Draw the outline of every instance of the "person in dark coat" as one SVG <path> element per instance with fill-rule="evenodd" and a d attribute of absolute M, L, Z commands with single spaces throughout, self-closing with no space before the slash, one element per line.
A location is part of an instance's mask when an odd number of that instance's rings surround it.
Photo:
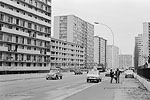
<path fill-rule="evenodd" d="M 115 72 L 116 79 L 116 83 L 119 83 L 119 80 L 120 72 L 118 68 L 117 69 Z"/>
<path fill-rule="evenodd" d="M 111 68 L 110 73 L 111 80 L 110 83 L 112 83 L 114 77 L 114 73 Z"/>

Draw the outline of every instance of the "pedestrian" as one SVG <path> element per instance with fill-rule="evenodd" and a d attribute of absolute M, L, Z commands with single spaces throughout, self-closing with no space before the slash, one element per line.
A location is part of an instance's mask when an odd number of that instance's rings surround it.
<path fill-rule="evenodd" d="M 110 72 L 110 76 L 111 78 L 110 83 L 112 83 L 114 77 L 114 73 L 111 68 Z"/>
<path fill-rule="evenodd" d="M 116 83 L 119 83 L 119 80 L 120 72 L 118 67 L 117 70 L 115 72 L 116 79 Z"/>

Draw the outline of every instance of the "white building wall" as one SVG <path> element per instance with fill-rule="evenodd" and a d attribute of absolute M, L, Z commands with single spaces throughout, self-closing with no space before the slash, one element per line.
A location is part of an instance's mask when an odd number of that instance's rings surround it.
<path fill-rule="evenodd" d="M 59 24 L 62 23 L 67 26 L 64 29 L 65 31 L 63 35 L 65 37 L 61 38 L 60 37 L 60 31 L 57 31 L 61 29 L 60 28 L 57 24 L 56 25 L 54 29 L 54 37 L 58 39 L 64 40 L 70 42 L 71 42 L 84 46 L 85 50 L 85 63 L 88 65 L 94 62 L 94 25 L 91 24 L 83 20 L 76 16 L 72 15 L 68 15 L 64 16 L 57 16 L 55 17 L 64 18 L 63 23 L 61 20 L 57 19 L 56 18 L 55 23 L 59 23 Z M 65 19 L 67 19 L 66 23 L 65 20 Z"/>
<path fill-rule="evenodd" d="M 119 48 L 115 46 L 111 45 L 108 45 L 107 48 L 107 68 L 110 68 L 115 69 L 119 67 Z"/>
<path fill-rule="evenodd" d="M 119 68 L 128 69 L 130 67 L 132 67 L 132 55 L 119 55 Z"/>
<path fill-rule="evenodd" d="M 94 63 L 101 64 L 103 64 L 105 67 L 106 63 L 106 50 L 107 40 L 106 40 L 101 37 L 95 36 L 94 39 Z"/>
<path fill-rule="evenodd" d="M 44 0 L 32 0 L 32 2 L 25 0 L 26 1 L 18 0 L 0 0 L 1 4 L 0 9 L 0 39 L 1 43 L 0 48 L 4 48 L 0 50 L 0 67 L 0 71 L 26 71 L 49 70 L 50 66 L 49 67 L 50 59 L 50 49 L 49 49 L 51 37 L 51 1 L 47 0 L 47 2 Z M 43 5 L 43 8 L 38 5 Z M 37 6 L 35 3 L 36 1 L 38 4 Z"/>
<path fill-rule="evenodd" d="M 148 41 L 150 40 L 149 37 L 150 32 L 149 34 L 150 29 L 149 26 L 150 28 L 150 23 L 148 22 L 144 22 L 143 25 L 143 53 L 144 57 L 148 57 L 150 55 L 149 52 L 149 46 L 150 42 Z"/>

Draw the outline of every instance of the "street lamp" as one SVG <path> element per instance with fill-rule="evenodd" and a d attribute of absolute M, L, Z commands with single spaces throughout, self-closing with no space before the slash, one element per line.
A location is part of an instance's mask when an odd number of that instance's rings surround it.
<path fill-rule="evenodd" d="M 99 24 L 105 26 L 111 31 L 113 39 L 113 47 L 114 45 L 114 34 L 111 28 L 107 25 L 102 23 L 96 22 L 93 23 L 95 24 Z"/>
<path fill-rule="evenodd" d="M 96 22 L 93 23 L 96 24 L 102 25 L 106 27 L 110 30 L 112 34 L 113 42 L 112 46 L 115 46 L 114 45 L 114 34 L 111 28 L 107 25 L 102 23 Z M 113 47 L 112 48 L 112 65 L 113 65 Z M 112 66 L 111 66 L 111 67 L 112 67 Z"/>

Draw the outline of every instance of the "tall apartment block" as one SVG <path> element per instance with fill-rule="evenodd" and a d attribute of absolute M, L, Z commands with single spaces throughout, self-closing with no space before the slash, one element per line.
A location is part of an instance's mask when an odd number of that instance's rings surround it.
<path fill-rule="evenodd" d="M 106 68 L 106 52 L 107 40 L 102 38 L 103 37 L 95 36 L 94 37 L 94 63 L 98 64 L 99 65 L 103 65 L 104 68 Z"/>
<path fill-rule="evenodd" d="M 147 63 L 148 61 L 148 56 L 150 56 L 150 22 L 144 22 L 143 25 L 143 54 L 146 59 Z M 149 62 L 150 64 L 150 61 Z"/>
<path fill-rule="evenodd" d="M 64 41 L 59 39 L 51 38 L 51 68 L 62 67 L 60 68 L 66 69 L 83 68 L 84 66 L 84 51 L 85 51 L 83 47 L 84 46 L 79 45 L 75 43 L 69 42 Z"/>
<path fill-rule="evenodd" d="M 129 69 L 127 68 L 132 67 L 132 55 L 127 55 L 123 54 L 125 55 L 122 54 L 120 55 L 119 56 L 119 68 L 124 69 Z"/>
<path fill-rule="evenodd" d="M 84 47 L 85 49 L 85 67 L 91 67 L 92 63 L 93 65 L 94 59 L 94 25 L 91 24 L 83 20 L 76 16 L 72 15 L 67 15 L 65 16 L 58 16 L 54 17 L 54 38 L 59 39 L 66 41 L 75 43 Z"/>
<path fill-rule="evenodd" d="M 135 42 L 134 55 L 134 65 L 135 67 L 142 66 L 145 64 L 146 60 L 146 58 L 145 60 L 146 54 L 145 57 L 144 56 L 143 48 L 145 44 L 143 44 L 143 34 L 138 34 L 137 38 L 136 36 L 135 38 Z"/>
<path fill-rule="evenodd" d="M 107 61 L 107 68 L 110 68 L 114 69 L 119 68 L 119 48 L 113 45 L 107 45 L 107 53 L 106 57 Z"/>
<path fill-rule="evenodd" d="M 15 73 L 35 72 L 44 71 L 48 71 L 50 68 L 50 51 L 51 31 L 51 0 L 0 0 L 0 72 Z"/>

